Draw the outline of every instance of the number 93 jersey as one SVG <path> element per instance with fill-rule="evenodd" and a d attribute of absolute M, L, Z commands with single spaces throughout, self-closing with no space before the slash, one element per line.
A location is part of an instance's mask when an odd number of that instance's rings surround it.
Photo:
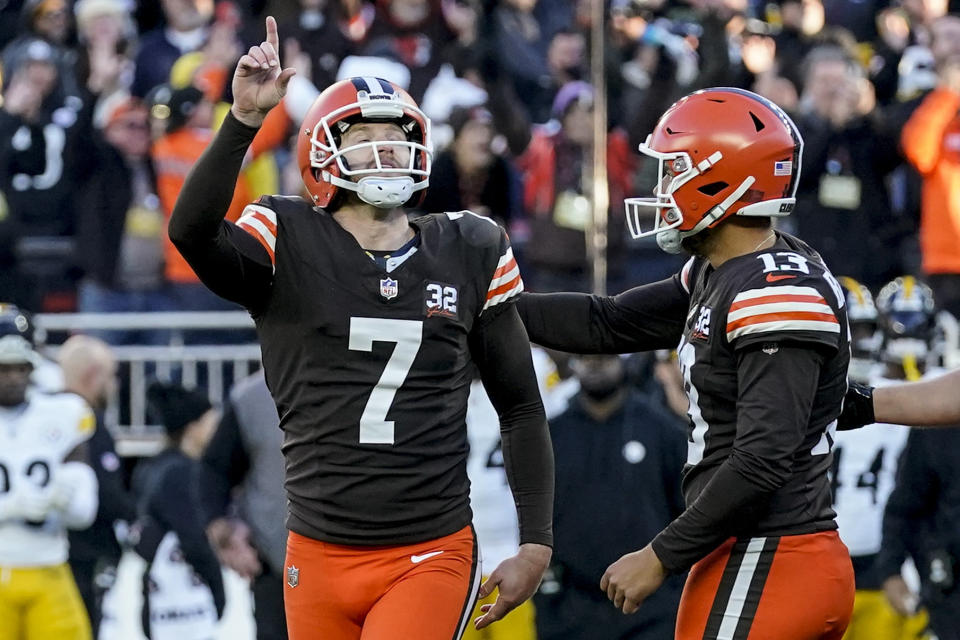
<path fill-rule="evenodd" d="M 325 542 L 360 545 L 407 544 L 451 534 L 471 524 L 465 418 L 473 367 L 469 343 L 471 333 L 513 303 L 523 286 L 505 232 L 490 220 L 468 212 L 428 215 L 410 220 L 420 242 L 401 257 L 389 257 L 383 270 L 330 215 L 295 198 L 267 197 L 249 207 L 237 224 L 267 244 L 275 268 L 272 288 L 261 309 L 252 309 L 261 342 L 265 376 L 282 419 L 290 530 Z"/>
<path fill-rule="evenodd" d="M 79 396 L 69 393 L 50 394 L 31 393 L 26 403 L 15 409 L 0 409 L 0 496 L 18 491 L 48 491 L 65 459 L 78 445 L 91 437 L 95 428 L 95 418 L 87 403 Z M 17 520 L 0 522 L 0 566 L 30 567 L 55 565 L 67 561 L 68 544 L 65 526 L 54 517 L 48 517 L 45 521 L 36 523 Z"/>
<path fill-rule="evenodd" d="M 754 464 L 757 483 L 767 482 L 767 465 L 790 465 L 787 482 L 775 489 L 768 505 L 761 512 L 752 535 L 788 535 L 835 529 L 828 476 L 831 448 L 844 394 L 849 356 L 849 340 L 844 297 L 836 280 L 813 249 L 790 235 L 778 232 L 775 244 L 769 250 L 741 255 L 725 262 L 715 269 L 700 258 L 691 259 L 680 273 L 680 283 L 690 292 L 690 306 L 678 352 L 689 401 L 690 432 L 684 490 L 688 505 L 699 495 L 720 463 L 733 453 L 735 444 Z M 780 349 L 797 348 L 816 350 L 822 358 L 811 409 L 800 437 L 794 430 L 802 402 L 796 401 L 791 390 L 811 386 L 783 365 L 791 360 L 773 357 Z M 739 397 L 765 375 L 783 381 L 775 396 L 766 395 L 753 406 L 742 406 Z M 744 358 L 759 350 L 770 356 L 770 360 Z M 746 361 L 758 370 L 748 370 Z"/>

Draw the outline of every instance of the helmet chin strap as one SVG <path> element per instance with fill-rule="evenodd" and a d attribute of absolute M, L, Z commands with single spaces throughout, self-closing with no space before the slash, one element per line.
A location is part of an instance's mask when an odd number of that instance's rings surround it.
<path fill-rule="evenodd" d="M 707 228 L 723 215 L 749 188 L 755 181 L 754 176 L 748 176 L 732 193 L 706 215 L 689 231 L 681 231 L 675 228 L 662 231 L 656 234 L 657 245 L 664 251 L 671 254 L 679 254 L 682 250 L 682 242 L 684 238 L 692 236 Z"/>
<path fill-rule="evenodd" d="M 670 254 L 679 254 L 682 250 L 682 242 L 683 238 L 680 232 L 675 229 L 669 229 L 656 233 L 656 239 L 657 243 L 661 250 Z"/>
<path fill-rule="evenodd" d="M 379 208 L 395 208 L 407 202 L 411 197 L 414 191 L 414 180 L 411 176 L 391 177 L 368 176 L 360 179 L 356 183 L 356 192 L 361 200 Z"/>

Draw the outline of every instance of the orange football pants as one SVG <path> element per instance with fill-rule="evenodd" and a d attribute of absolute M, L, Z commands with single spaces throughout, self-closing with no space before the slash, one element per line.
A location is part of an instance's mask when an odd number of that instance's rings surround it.
<path fill-rule="evenodd" d="M 472 614 L 481 577 L 476 538 L 471 526 L 447 536 L 411 545 L 366 547 L 325 543 L 290 532 L 287 544 L 284 595 L 289 640 L 456 640 L 460 638 Z"/>
<path fill-rule="evenodd" d="M 854 574 L 848 551 L 835 530 L 812 534 L 764 538 L 730 539 L 692 568 L 685 584 L 678 613 L 676 640 L 840 640 L 850 620 L 855 594 Z"/>

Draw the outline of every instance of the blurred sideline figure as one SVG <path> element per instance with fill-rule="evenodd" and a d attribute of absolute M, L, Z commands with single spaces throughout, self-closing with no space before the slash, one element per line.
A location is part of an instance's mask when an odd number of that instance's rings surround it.
<path fill-rule="evenodd" d="M 89 615 L 94 639 L 98 637 L 102 611 L 103 596 L 114 584 L 122 550 L 114 527 L 120 522 L 125 530 L 135 517 L 135 502 L 126 487 L 122 465 L 116 452 L 114 439 L 104 423 L 104 411 L 116 383 L 117 363 L 108 345 L 100 339 L 84 335 L 75 335 L 64 342 L 58 354 L 58 361 L 63 371 L 65 390 L 83 397 L 94 411 L 96 422 L 95 429 L 88 443 L 88 458 L 97 478 L 99 490 L 98 508 L 96 518 L 91 526 L 85 530 L 69 532 L 70 566 Z"/>
<path fill-rule="evenodd" d="M 519 548 L 519 540 L 516 511 L 505 468 L 501 439 L 499 418 L 480 380 L 476 379 L 471 385 L 466 417 L 468 438 L 470 450 L 467 462 L 467 470 L 471 485 L 470 495 L 473 520 L 484 568 L 492 568 L 516 554 Z M 577 390 L 577 384 L 561 380 L 556 365 L 542 349 L 534 347 L 531 354 L 547 420 L 553 419 L 565 409 L 569 398 Z M 533 601 L 527 600 L 501 622 L 479 631 L 468 625 L 463 640 L 533 640 L 536 636 Z M 494 601 L 492 595 L 477 602 L 473 617 L 481 616 L 480 607 Z"/>
<path fill-rule="evenodd" d="M 221 563 L 249 580 L 253 598 L 257 640 L 286 640 L 287 632 L 283 601 L 283 573 L 287 534 L 285 523 L 286 503 L 283 480 L 284 461 L 281 449 L 283 438 L 276 409 L 261 370 L 235 384 L 218 426 L 202 457 L 199 487 L 205 513 L 206 530 Z"/>
<path fill-rule="evenodd" d="M 960 638 L 960 595 L 954 577 L 960 552 L 960 485 L 956 478 L 956 468 L 960 460 L 960 429 L 916 430 L 909 432 L 897 471 L 896 484 L 888 500 L 884 514 L 882 544 L 877 562 L 877 574 L 889 603 L 901 615 L 913 614 L 921 603 L 929 614 L 931 628 L 939 639 Z M 877 304 L 883 338 L 882 357 L 886 366 L 884 375 L 887 380 L 918 380 L 926 374 L 937 375 L 931 364 L 936 325 L 934 295 L 929 287 L 910 276 L 903 276 L 885 285 L 878 295 Z M 913 593 L 902 574 L 901 566 L 907 558 L 912 559 L 920 575 L 920 594 Z M 862 431 L 869 433 L 884 425 L 878 425 Z"/>
<path fill-rule="evenodd" d="M 225 608 L 225 594 L 220 566 L 204 532 L 197 488 L 198 461 L 216 426 L 217 414 L 204 394 L 175 385 L 155 382 L 147 390 L 148 405 L 166 431 L 171 445 L 155 457 L 140 464 L 134 473 L 133 486 L 138 498 L 138 524 L 139 538 L 136 550 L 145 560 L 143 624 L 145 633 L 151 640 L 207 640 L 215 635 L 217 623 Z"/>
<path fill-rule="evenodd" d="M 876 563 L 881 546 L 883 512 L 894 483 L 898 459 L 907 439 L 907 430 L 895 425 L 883 424 L 867 429 L 839 432 L 835 439 L 831 477 L 834 504 L 840 536 L 850 551 L 855 575 L 856 589 L 853 614 L 844 638 L 848 640 L 896 640 L 916 636 L 925 626 L 925 617 L 909 620 L 889 604 L 883 590 L 883 576 L 878 575 Z M 878 312 L 871 293 L 867 287 L 850 277 L 840 277 L 839 281 L 844 291 L 851 334 L 851 363 L 848 376 L 859 382 L 881 385 L 902 378 L 902 368 L 898 373 L 891 364 L 885 369 L 878 360 L 884 334 L 879 327 Z M 884 327 L 890 327 L 889 316 L 885 316 Z"/>
<path fill-rule="evenodd" d="M 85 401 L 74 394 L 27 394 L 31 371 L 38 357 L 31 344 L 22 334 L 22 316 L 16 307 L 4 306 L 0 316 L 0 639 L 9 640 L 91 640 L 90 624 L 67 561 L 68 555 L 67 528 L 83 529 L 92 523 L 97 511 L 97 479 L 86 460 L 86 442 L 95 431 L 94 415 Z"/>
<path fill-rule="evenodd" d="M 635 376 L 628 375 L 628 361 L 617 354 L 575 357 L 570 363 L 580 382 L 580 390 L 564 412 L 550 422 L 557 469 L 555 512 L 555 550 L 549 576 L 535 597 L 538 640 L 565 640 L 569 638 L 602 638 L 606 640 L 672 640 L 684 577 L 674 575 L 633 615 L 625 616 L 610 606 L 605 594 L 595 587 L 613 555 L 618 556 L 647 543 L 684 509 L 680 478 L 687 452 L 683 420 L 664 402 L 658 382 L 653 381 L 654 364 L 651 356 L 633 356 L 629 364 L 635 366 Z M 589 537 L 591 545 L 582 544 Z"/>

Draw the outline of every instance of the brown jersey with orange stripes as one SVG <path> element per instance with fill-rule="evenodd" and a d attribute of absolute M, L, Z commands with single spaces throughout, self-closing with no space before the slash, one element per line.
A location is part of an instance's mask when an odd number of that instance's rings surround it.
<path fill-rule="evenodd" d="M 473 330 L 496 315 L 522 291 L 522 282 L 505 232 L 490 220 L 468 212 L 428 215 L 410 220 L 418 235 L 418 243 L 402 255 L 386 259 L 386 270 L 377 264 L 330 215 L 298 198 L 266 197 L 246 209 L 237 224 L 264 245 L 274 265 L 273 285 L 260 305 L 250 305 L 260 335 L 267 381 L 279 409 L 284 437 L 291 530 L 314 539 L 344 544 L 407 544 L 456 532 L 470 523 L 465 414 L 473 369 L 468 341 Z"/>
<path fill-rule="evenodd" d="M 736 444 L 745 444 L 752 429 L 764 434 L 764 444 L 751 444 L 751 454 L 768 461 L 779 460 L 790 468 L 788 481 L 777 489 L 749 533 L 806 533 L 835 528 L 827 474 L 833 437 L 846 385 L 846 373 L 849 360 L 848 332 L 844 297 L 839 284 L 814 250 L 798 239 L 781 233 L 772 249 L 733 258 L 714 270 L 705 260 L 691 260 L 689 277 L 690 309 L 678 352 L 690 403 L 690 444 L 683 488 L 689 504 L 693 501 L 713 475 L 712 471 L 730 455 Z M 794 429 L 770 430 L 753 423 L 777 420 L 770 410 L 793 409 L 791 392 L 806 381 L 791 379 L 789 371 L 781 373 L 789 386 L 779 390 L 779 397 L 769 397 L 762 407 L 751 408 L 741 402 L 752 372 L 742 354 L 758 350 L 771 353 L 792 347 L 818 350 L 824 355 L 807 416 L 797 416 L 804 432 L 795 434 Z"/>
<path fill-rule="evenodd" d="M 668 571 L 683 572 L 729 537 L 806 534 L 836 529 L 828 476 L 833 435 L 846 387 L 850 345 L 842 289 L 815 251 L 797 238 L 777 231 L 775 244 L 769 249 L 732 257 L 715 268 L 704 257 L 693 258 L 671 279 L 636 287 L 611 298 L 578 294 L 524 294 L 518 308 L 531 340 L 549 348 L 582 353 L 599 352 L 614 353 L 668 348 L 675 344 L 689 401 L 688 456 L 682 485 L 688 509 L 653 540 L 652 547 Z"/>

